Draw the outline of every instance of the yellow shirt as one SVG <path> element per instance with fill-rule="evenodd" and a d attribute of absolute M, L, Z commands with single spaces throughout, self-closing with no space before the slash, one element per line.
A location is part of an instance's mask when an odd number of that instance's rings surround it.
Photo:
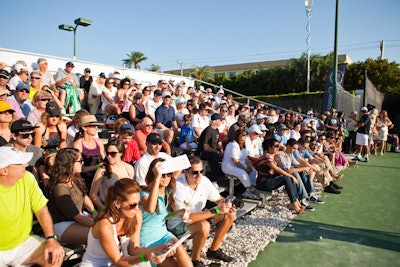
<path fill-rule="evenodd" d="M 11 187 L 5 187 L 0 184 L 0 250 L 9 250 L 17 247 L 25 241 L 31 235 L 33 217 L 33 213 L 38 211 L 46 205 L 47 201 L 39 187 L 34 176 L 30 172 L 26 171 L 24 177 L 20 179 Z"/>
<path fill-rule="evenodd" d="M 36 94 L 37 90 L 31 86 L 30 87 L 30 92 L 28 98 L 32 100 L 33 100 L 34 95 Z M 42 87 L 43 86 L 40 86 L 40 91 Z"/>

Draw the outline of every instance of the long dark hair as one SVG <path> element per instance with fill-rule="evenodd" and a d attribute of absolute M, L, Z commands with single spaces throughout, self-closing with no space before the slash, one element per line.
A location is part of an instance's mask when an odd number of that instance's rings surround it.
<path fill-rule="evenodd" d="M 105 206 L 104 210 L 100 212 L 98 216 L 95 219 L 95 223 L 105 218 L 112 224 L 117 224 L 120 220 L 120 211 L 116 206 L 114 202 L 117 201 L 121 203 L 127 201 L 129 195 L 136 193 L 140 194 L 141 189 L 135 180 L 127 178 L 122 178 L 115 182 L 107 191 L 105 199 Z M 125 219 L 124 223 L 122 227 L 123 233 L 129 236 L 135 233 L 138 227 L 136 217 Z"/>
<path fill-rule="evenodd" d="M 234 137 L 234 141 L 236 141 L 239 145 L 241 149 L 246 148 L 246 142 L 242 143 L 244 144 L 239 144 L 239 140 L 238 142 L 240 136 L 243 134 L 247 134 L 247 133 L 246 129 L 239 129 L 235 132 Z"/>
<path fill-rule="evenodd" d="M 105 147 L 106 152 L 110 146 L 115 146 L 117 149 L 120 154 L 121 152 L 121 159 L 123 159 L 125 154 L 125 146 L 123 142 L 120 139 L 116 138 L 111 138 L 108 142 Z M 104 174 L 107 178 L 111 178 L 112 172 L 111 165 L 109 161 L 107 155 L 104 160 L 105 171 Z"/>
<path fill-rule="evenodd" d="M 176 190 L 176 181 L 175 177 L 171 176 L 170 182 L 166 189 L 167 203 L 167 207 L 168 211 L 172 211 L 176 204 L 174 197 L 174 194 Z M 148 169 L 148 171 L 145 180 L 148 186 L 145 191 L 149 191 L 152 185 L 151 185 L 155 179 L 155 174 L 154 176 L 153 170 L 154 166 L 159 162 L 162 162 L 166 160 L 162 158 L 157 158 L 152 161 Z M 158 200 L 157 202 L 156 210 L 158 214 L 159 209 L 158 206 Z"/>
<path fill-rule="evenodd" d="M 71 181 L 75 183 L 84 194 L 86 192 L 86 188 L 85 183 L 83 179 L 79 173 L 74 173 L 74 163 L 79 159 L 80 151 L 74 148 L 63 148 L 58 151 L 55 157 L 54 163 L 52 167 L 51 167 L 49 171 L 50 177 L 48 190 L 48 194 L 51 199 L 52 192 L 56 185 L 60 183 L 67 183 Z"/>

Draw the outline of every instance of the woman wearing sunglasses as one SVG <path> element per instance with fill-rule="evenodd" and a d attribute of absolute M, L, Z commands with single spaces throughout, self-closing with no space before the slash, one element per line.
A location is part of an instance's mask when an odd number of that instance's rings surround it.
<path fill-rule="evenodd" d="M 47 195 L 49 199 L 48 207 L 53 220 L 55 233 L 60 241 L 70 244 L 81 245 L 87 243 L 87 236 L 90 228 L 94 222 L 93 218 L 97 213 L 92 202 L 86 194 L 86 189 L 84 180 L 80 176 L 83 160 L 78 150 L 73 148 L 66 148 L 58 151 L 55 158 L 54 164 L 51 168 L 49 173 L 50 177 Z"/>
<path fill-rule="evenodd" d="M 128 178 L 133 179 L 134 175 L 134 171 L 133 166 L 129 164 L 124 162 L 123 160 L 125 152 L 125 146 L 120 139 L 113 138 L 105 145 L 105 153 L 104 166 L 98 168 L 94 176 L 89 195 L 96 207 L 100 210 L 104 209 L 105 198 L 108 188 L 112 186 L 117 180 L 124 178 Z"/>
<path fill-rule="evenodd" d="M 174 235 L 167 230 L 166 223 L 166 218 L 182 217 L 186 210 L 182 209 L 174 212 L 173 209 L 175 206 L 174 194 L 176 187 L 175 178 L 173 177 L 173 173 L 166 173 L 162 174 L 162 162 L 166 160 L 158 158 L 151 162 L 145 180 L 148 186 L 146 190 L 141 192 L 140 207 L 143 213 L 143 221 L 140 236 L 140 241 L 141 247 L 149 247 L 161 244 L 174 243 L 178 240 Z M 172 257 L 168 257 L 163 263 L 157 266 L 193 266 L 190 258 L 185 249 L 182 245 L 179 245 L 175 253 Z"/>
<path fill-rule="evenodd" d="M 164 260 L 168 246 L 162 245 L 146 248 L 140 248 L 139 244 L 142 215 L 140 209 L 138 209 L 138 204 L 140 197 L 140 187 L 135 181 L 127 178 L 124 178 L 119 180 L 112 185 L 107 192 L 104 209 L 96 218 L 94 224 L 90 229 L 88 236 L 88 244 L 80 266 L 83 267 L 112 266 L 149 266 L 149 260 L 155 264 L 161 264 Z"/>
<path fill-rule="evenodd" d="M 34 96 L 32 100 L 32 104 L 35 108 L 28 113 L 27 120 L 33 125 L 37 125 L 35 124 L 41 121 L 41 115 L 45 112 L 46 106 L 46 105 L 50 100 L 51 102 L 51 97 L 52 97 L 50 93 L 44 90 L 39 90 Z"/>

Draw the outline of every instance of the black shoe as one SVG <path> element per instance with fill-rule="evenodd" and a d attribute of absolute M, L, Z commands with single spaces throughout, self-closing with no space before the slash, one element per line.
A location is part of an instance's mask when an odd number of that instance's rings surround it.
<path fill-rule="evenodd" d="M 336 194 L 340 194 L 341 192 L 333 187 L 334 186 L 330 185 L 326 187 L 325 186 L 324 192 Z"/>
<path fill-rule="evenodd" d="M 340 190 L 338 189 L 342 189 L 344 188 L 336 183 L 332 183 L 331 186 L 334 188 Z"/>
<path fill-rule="evenodd" d="M 193 267 L 204 267 L 205 265 L 199 260 L 194 260 L 196 261 L 192 261 L 193 265 Z"/>
<path fill-rule="evenodd" d="M 212 251 L 208 249 L 206 254 L 208 258 L 217 260 L 221 260 L 225 262 L 230 262 L 234 259 L 233 258 L 227 255 L 220 249 L 216 250 L 217 251 Z"/>

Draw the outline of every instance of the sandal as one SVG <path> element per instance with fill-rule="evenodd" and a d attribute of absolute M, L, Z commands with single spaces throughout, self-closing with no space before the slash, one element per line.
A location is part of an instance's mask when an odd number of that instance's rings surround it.
<path fill-rule="evenodd" d="M 292 204 L 289 204 L 289 208 L 293 215 L 294 214 L 304 214 L 305 210 L 304 210 L 300 207 L 298 207 L 294 204 L 290 203 Z"/>

